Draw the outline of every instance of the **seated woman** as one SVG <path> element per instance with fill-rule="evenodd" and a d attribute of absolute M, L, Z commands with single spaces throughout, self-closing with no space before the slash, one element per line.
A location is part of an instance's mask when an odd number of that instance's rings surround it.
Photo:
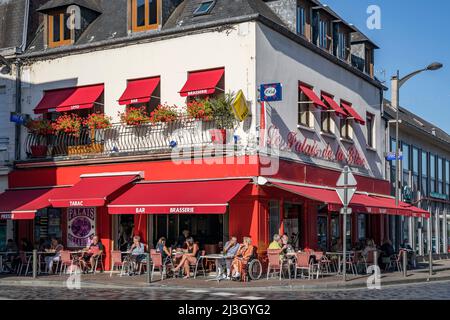
<path fill-rule="evenodd" d="M 145 250 L 145 246 L 144 244 L 140 242 L 140 236 L 134 236 L 133 239 L 133 244 L 132 244 L 128 253 L 130 254 L 130 259 L 134 267 L 132 272 L 136 273 L 137 271 L 139 266 L 146 257 Z"/>
<path fill-rule="evenodd" d="M 53 266 L 54 262 L 59 262 L 60 260 L 60 252 L 64 249 L 62 245 L 60 244 L 56 238 L 52 238 L 51 242 L 51 246 L 50 249 L 46 249 L 46 252 L 52 254 L 45 257 L 45 261 L 48 271 L 49 275 L 53 273 Z"/>
<path fill-rule="evenodd" d="M 81 257 L 79 261 L 80 262 L 80 266 L 84 274 L 85 273 L 87 272 L 86 268 L 88 263 L 90 264 L 90 268 L 89 272 L 93 272 L 94 270 L 95 264 L 95 260 L 99 258 L 103 253 L 104 251 L 104 247 L 100 240 L 98 236 L 94 236 L 91 243 L 88 248 L 86 248 L 83 252 Z"/>
<path fill-rule="evenodd" d="M 231 271 L 232 277 L 233 279 L 237 279 L 241 277 L 243 267 L 249 260 L 253 254 L 254 250 L 254 246 L 251 243 L 252 241 L 250 237 L 244 237 L 243 242 L 238 251 L 234 259 L 233 260 L 231 267 Z"/>
<path fill-rule="evenodd" d="M 169 249 L 166 245 L 166 239 L 165 237 L 161 237 L 158 241 L 156 245 L 156 252 L 161 253 L 163 262 L 165 262 L 168 257 L 171 257 L 171 253 Z"/>
<path fill-rule="evenodd" d="M 192 239 L 194 238 L 190 237 L 186 239 L 185 243 L 187 247 L 187 248 L 180 261 L 176 268 L 172 269 L 174 273 L 178 272 L 181 268 L 183 268 L 185 276 L 183 277 L 186 279 L 190 277 L 190 265 L 196 264 L 199 257 L 200 252 L 198 244 L 193 242 L 195 241 Z"/>

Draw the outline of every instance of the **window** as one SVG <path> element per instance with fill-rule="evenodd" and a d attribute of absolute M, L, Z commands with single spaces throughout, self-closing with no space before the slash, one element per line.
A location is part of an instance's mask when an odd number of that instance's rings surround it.
<path fill-rule="evenodd" d="M 373 54 L 373 50 L 369 48 L 366 48 L 365 51 L 365 72 L 371 76 L 373 77 L 374 74 L 373 69 L 373 59 L 374 61 Z"/>
<path fill-rule="evenodd" d="M 0 85 L 0 94 L 6 94 L 6 86 L 4 85 Z"/>
<path fill-rule="evenodd" d="M 446 193 L 450 198 L 450 161 L 449 162 L 447 159 L 445 168 L 446 176 Z M 449 231 L 450 233 L 450 230 Z"/>
<path fill-rule="evenodd" d="M 426 152 L 424 151 L 422 151 L 421 162 L 421 191 L 423 196 L 427 196 L 428 194 L 428 157 Z"/>
<path fill-rule="evenodd" d="M 436 192 L 436 156 L 431 154 L 430 155 L 430 183 L 431 185 L 430 192 Z"/>
<path fill-rule="evenodd" d="M 321 19 L 319 19 L 319 46 L 324 49 L 328 49 L 328 31 L 329 25 L 328 21 Z"/>
<path fill-rule="evenodd" d="M 370 148 L 375 148 L 374 133 L 375 135 L 374 120 L 374 115 L 367 113 L 366 118 L 367 137 L 367 146 L 372 147 Z"/>
<path fill-rule="evenodd" d="M 136 32 L 148 30 L 157 29 L 159 25 L 159 21 L 160 7 L 159 2 L 162 0 L 131 0 L 132 2 L 131 15 L 132 31 Z"/>
<path fill-rule="evenodd" d="M 353 139 L 352 133 L 352 129 L 351 125 L 352 121 L 351 119 L 343 119 L 341 118 L 340 120 L 341 128 L 340 132 L 341 136 L 342 139 L 351 140 Z"/>
<path fill-rule="evenodd" d="M 306 12 L 304 7 L 300 6 L 298 6 L 297 9 L 297 27 L 296 25 L 297 34 L 305 36 L 306 24 Z"/>
<path fill-rule="evenodd" d="M 419 186 L 418 187 L 419 181 L 419 151 L 417 148 L 413 147 L 412 152 L 412 176 L 413 182 L 412 180 L 413 185 L 412 186 L 414 191 L 417 191 Z"/>
<path fill-rule="evenodd" d="M 337 41 L 337 54 L 338 58 L 339 58 L 346 61 L 348 58 L 348 54 L 347 47 L 348 45 L 347 40 L 348 36 L 346 33 L 342 32 L 338 32 Z"/>
<path fill-rule="evenodd" d="M 324 110 L 322 110 L 321 113 L 321 131 L 325 133 L 332 133 L 331 121 L 331 112 Z"/>
<path fill-rule="evenodd" d="M 194 16 L 202 15 L 207 14 L 211 11 L 215 4 L 215 1 L 205 1 L 200 4 L 200 5 L 194 12 Z"/>
<path fill-rule="evenodd" d="M 409 180 L 410 160 L 410 147 L 408 144 L 402 143 L 402 153 L 403 161 L 402 159 L 403 177 L 402 184 L 406 186 L 408 185 L 409 186 L 410 185 Z"/>
<path fill-rule="evenodd" d="M 298 113 L 298 124 L 302 126 L 309 127 L 309 128 L 313 127 L 312 121 L 312 117 L 310 109 L 310 99 L 304 94 L 300 88 L 299 89 L 298 88 L 299 92 Z"/>
<path fill-rule="evenodd" d="M 443 182 L 443 177 L 444 179 L 443 173 L 444 159 L 440 158 L 438 158 L 438 193 L 443 194 L 444 192 L 443 187 L 444 189 Z"/>
<path fill-rule="evenodd" d="M 48 32 L 47 36 L 48 42 L 48 46 L 52 48 L 72 44 L 75 36 L 74 31 L 69 29 L 67 25 L 67 22 L 70 17 L 70 14 L 68 14 L 64 11 L 58 11 L 48 15 Z"/>
<path fill-rule="evenodd" d="M 272 239 L 274 234 L 278 234 L 279 233 L 280 223 L 280 206 L 278 201 L 270 201 L 269 204 L 269 236 L 270 242 Z"/>

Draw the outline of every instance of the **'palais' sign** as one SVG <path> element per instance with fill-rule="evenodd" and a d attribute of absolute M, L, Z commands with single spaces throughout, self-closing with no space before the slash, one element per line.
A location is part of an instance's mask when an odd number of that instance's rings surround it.
<path fill-rule="evenodd" d="M 273 124 L 268 130 L 268 136 L 267 145 L 272 148 L 276 148 L 281 151 L 291 151 L 299 154 L 303 154 L 312 157 L 326 160 L 339 162 L 355 166 L 365 167 L 366 162 L 364 158 L 354 146 L 350 147 L 346 154 L 339 146 L 335 152 L 328 143 L 325 148 L 322 148 L 317 141 L 308 141 L 307 137 L 302 140 L 298 140 L 298 136 L 296 132 L 289 132 L 285 140 L 280 134 L 279 129 Z"/>

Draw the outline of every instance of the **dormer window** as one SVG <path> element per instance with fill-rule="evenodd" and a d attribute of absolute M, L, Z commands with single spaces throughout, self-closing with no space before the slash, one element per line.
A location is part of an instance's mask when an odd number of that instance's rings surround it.
<path fill-rule="evenodd" d="M 304 36 L 305 36 L 306 28 L 306 12 L 305 7 L 301 6 L 298 6 L 297 9 L 297 23 L 296 28 L 297 34 Z"/>
<path fill-rule="evenodd" d="M 328 21 L 324 19 L 319 19 L 319 28 L 318 43 L 320 47 L 324 49 L 328 49 L 329 25 Z"/>
<path fill-rule="evenodd" d="M 216 1 L 214 0 L 209 0 L 211 1 L 206 1 L 202 2 L 199 6 L 194 12 L 194 16 L 204 15 L 209 14 L 214 6 Z"/>
<path fill-rule="evenodd" d="M 160 0 L 131 0 L 131 23 L 133 32 L 137 32 L 157 29 L 159 26 L 161 5 L 160 4 Z"/>
<path fill-rule="evenodd" d="M 74 30 L 70 30 L 67 22 L 71 15 L 65 12 L 67 11 L 58 11 L 56 12 L 50 13 L 47 15 L 48 19 L 48 46 L 52 48 L 72 44 L 74 41 Z"/>

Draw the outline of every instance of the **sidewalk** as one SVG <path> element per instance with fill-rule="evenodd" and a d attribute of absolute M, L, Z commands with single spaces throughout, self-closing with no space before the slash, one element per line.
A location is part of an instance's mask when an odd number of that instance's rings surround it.
<path fill-rule="evenodd" d="M 281 280 L 275 279 L 268 280 L 264 278 L 257 281 L 251 281 L 246 283 L 231 281 L 214 281 L 214 275 L 205 278 L 201 276 L 196 279 L 166 279 L 161 281 L 159 275 L 155 273 L 154 281 L 150 284 L 147 281 L 147 275 L 133 276 L 120 276 L 115 272 L 110 278 L 110 272 L 91 275 L 81 275 L 81 288 L 121 289 L 143 289 L 147 288 L 158 289 L 189 290 L 215 289 L 239 291 L 260 291 L 261 289 L 273 291 L 342 289 L 349 288 L 367 288 L 367 276 L 361 275 L 358 276 L 348 275 L 348 281 L 344 283 L 341 276 L 330 275 L 322 278 L 313 280 L 303 279 L 290 280 L 286 279 Z M 426 264 L 420 264 L 421 269 L 412 271 L 408 270 L 408 276 L 405 278 L 401 272 L 386 273 L 381 275 L 381 286 L 389 285 L 408 284 L 435 281 L 443 281 L 450 280 L 450 260 L 434 261 L 434 276 L 429 276 Z M 4 275 L 0 275 L 0 286 L 32 286 L 55 287 L 67 287 L 66 281 L 69 275 L 57 276 L 39 276 L 36 280 L 29 277 L 21 277 Z"/>

